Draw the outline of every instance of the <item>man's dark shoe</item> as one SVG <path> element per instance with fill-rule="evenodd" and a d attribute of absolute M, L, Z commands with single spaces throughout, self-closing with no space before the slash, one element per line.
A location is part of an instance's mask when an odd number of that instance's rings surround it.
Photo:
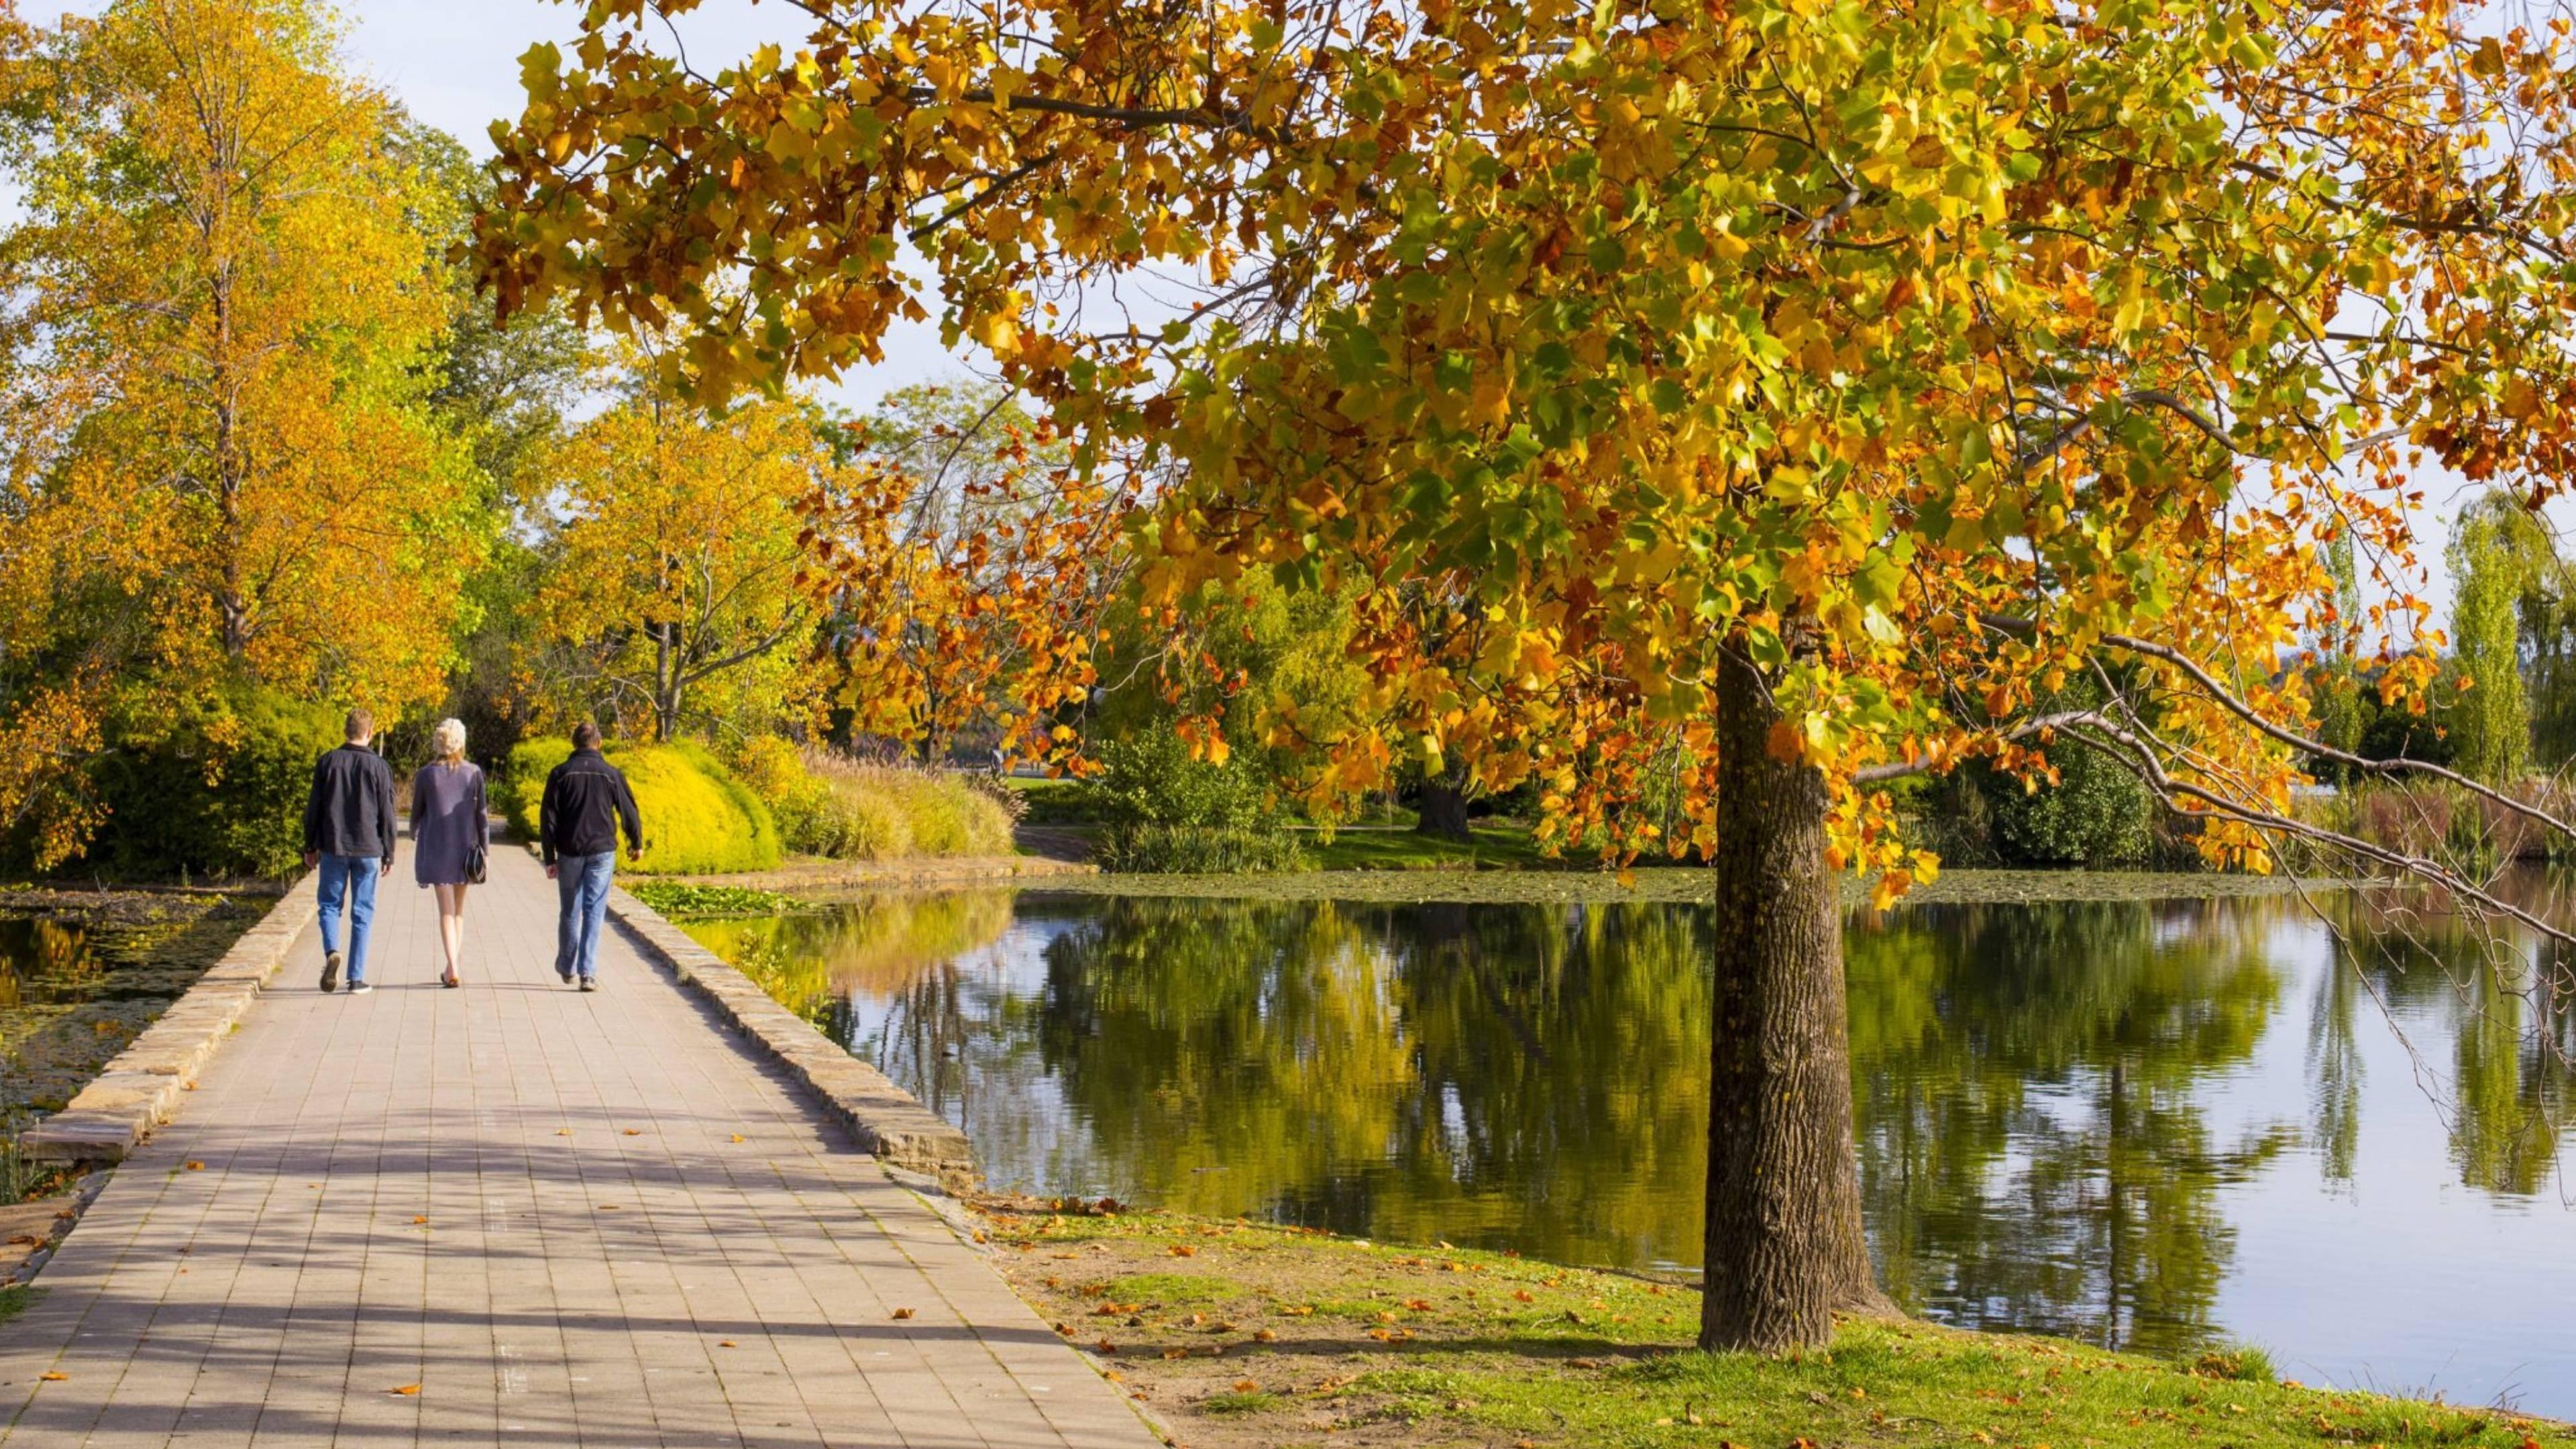
<path fill-rule="evenodd" d="M 598 990 L 596 979 L 590 976 L 585 976 L 580 979 L 579 989 L 586 993 Z"/>
<path fill-rule="evenodd" d="M 372 984 L 362 981 L 352 982 L 349 988 L 349 993 L 353 995 L 360 995 L 373 993 L 374 988 Z"/>
<path fill-rule="evenodd" d="M 325 962 L 320 978 L 320 991 L 326 994 L 332 993 L 337 987 L 343 963 L 343 957 L 341 953 L 335 951 L 326 953 Z"/>
<path fill-rule="evenodd" d="M 558 974 L 563 983 L 569 985 L 573 983 L 575 978 L 574 972 L 568 969 L 559 969 Z"/>

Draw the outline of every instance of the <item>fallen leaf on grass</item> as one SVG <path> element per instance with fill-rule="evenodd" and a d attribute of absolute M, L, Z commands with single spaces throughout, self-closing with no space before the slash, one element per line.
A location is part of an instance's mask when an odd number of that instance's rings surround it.
<path fill-rule="evenodd" d="M 1276 1341 L 1277 1337 L 1275 1331 L 1266 1328 L 1255 1331 L 1254 1337 L 1257 1342 L 1267 1343 Z"/>
<path fill-rule="evenodd" d="M 1105 1338 L 1097 1342 L 1094 1346 L 1097 1352 L 1104 1354 L 1115 1354 L 1120 1351 L 1115 1344 Z"/>
<path fill-rule="evenodd" d="M 1169 1250 L 1171 1256 L 1187 1258 L 1195 1256 L 1195 1247 L 1185 1244 L 1175 1244 Z"/>
<path fill-rule="evenodd" d="M 1248 1378 L 1236 1381 L 1233 1386 L 1234 1392 L 1247 1394 L 1258 1392 L 1259 1386 L 1257 1382 Z"/>
<path fill-rule="evenodd" d="M 1407 1308 L 1416 1311 L 1430 1311 L 1434 1306 L 1430 1300 L 1419 1298 L 1407 1300 Z"/>
<path fill-rule="evenodd" d="M 1534 1295 L 1525 1289 L 1515 1290 L 1514 1298 L 1523 1303 L 1535 1302 Z"/>
<path fill-rule="evenodd" d="M 915 1314 L 915 1309 L 908 1307 L 898 1307 L 892 1310 L 892 1317 L 897 1320 L 905 1320 L 913 1318 Z"/>
<path fill-rule="evenodd" d="M 413 1383 L 406 1385 L 395 1387 L 387 1391 L 390 1395 L 401 1396 L 418 1396 L 422 1390 L 422 1383 Z"/>
<path fill-rule="evenodd" d="M 37 1236 L 26 1234 L 18 1234 L 10 1237 L 7 1241 L 10 1246 L 35 1246 L 40 1244 L 43 1240 Z"/>
<path fill-rule="evenodd" d="M 1162 1350 L 1162 1357 L 1167 1360 L 1177 1360 L 1184 1359 L 1189 1355 L 1186 1348 L 1175 1347 Z"/>
<path fill-rule="evenodd" d="M 1280 1309 L 1283 1313 L 1292 1316 L 1305 1316 L 1312 1315 L 1315 1311 L 1312 1306 L 1296 1306 Z"/>

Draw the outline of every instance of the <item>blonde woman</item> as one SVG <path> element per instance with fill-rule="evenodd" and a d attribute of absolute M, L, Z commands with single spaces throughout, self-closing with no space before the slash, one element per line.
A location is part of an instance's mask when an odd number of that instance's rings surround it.
<path fill-rule="evenodd" d="M 415 774 L 411 794 L 411 818 L 417 883 L 435 890 L 446 969 L 440 980 L 448 988 L 460 987 L 464 905 L 469 888 L 483 880 L 487 862 L 488 822 L 484 773 L 465 757 L 466 731 L 462 722 L 452 717 L 439 722 L 432 735 L 434 758 Z"/>

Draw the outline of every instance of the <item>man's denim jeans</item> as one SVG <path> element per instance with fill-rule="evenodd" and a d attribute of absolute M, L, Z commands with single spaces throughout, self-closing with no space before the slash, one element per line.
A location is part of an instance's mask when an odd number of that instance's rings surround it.
<path fill-rule="evenodd" d="M 561 855 L 557 859 L 560 912 L 556 968 L 559 975 L 570 974 L 586 979 L 594 977 L 598 942 L 604 923 L 606 903 L 616 858 L 613 851 L 587 855 Z"/>
<path fill-rule="evenodd" d="M 338 951 L 345 897 L 348 926 L 346 981 L 352 987 L 362 982 L 375 898 L 382 862 L 376 857 L 324 855 L 319 862 L 319 897 L 318 926 L 325 954 Z"/>

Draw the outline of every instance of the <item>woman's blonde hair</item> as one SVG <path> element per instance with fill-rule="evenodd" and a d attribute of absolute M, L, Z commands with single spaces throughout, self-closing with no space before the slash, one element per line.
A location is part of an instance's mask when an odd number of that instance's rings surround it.
<path fill-rule="evenodd" d="M 439 763 L 451 765 L 463 763 L 466 744 L 466 728 L 460 720 L 451 717 L 440 721 L 433 730 L 432 741 L 435 758 Z"/>

